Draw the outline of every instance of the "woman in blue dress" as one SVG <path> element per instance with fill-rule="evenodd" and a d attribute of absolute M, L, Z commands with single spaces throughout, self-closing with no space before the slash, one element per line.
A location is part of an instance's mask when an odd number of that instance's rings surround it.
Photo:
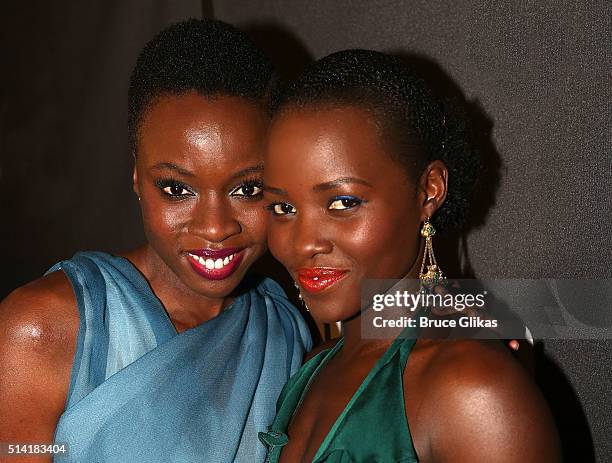
<path fill-rule="evenodd" d="M 129 132 L 135 160 L 134 189 L 140 201 L 147 245 L 119 257 L 99 252 L 83 252 L 54 266 L 44 277 L 16 290 L 1 303 L 0 314 L 0 359 L 3 373 L 0 379 L 0 442 L 67 443 L 67 453 L 54 457 L 59 461 L 90 462 L 190 462 L 262 461 L 266 450 L 256 436 L 270 422 L 279 391 L 312 345 L 305 322 L 274 281 L 247 276 L 249 268 L 266 250 L 266 231 L 262 197 L 262 151 L 268 123 L 268 101 L 273 69 L 268 61 L 241 32 L 222 22 L 189 20 L 164 30 L 145 47 L 133 72 L 129 93 Z"/>

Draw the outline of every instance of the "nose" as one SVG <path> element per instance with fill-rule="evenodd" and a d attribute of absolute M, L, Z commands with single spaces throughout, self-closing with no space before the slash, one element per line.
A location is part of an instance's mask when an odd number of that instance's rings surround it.
<path fill-rule="evenodd" d="M 333 246 L 332 242 L 326 237 L 326 229 L 322 226 L 323 222 L 315 217 L 311 217 L 303 215 L 296 218 L 293 239 L 293 245 L 296 255 L 304 259 L 314 259 L 317 255 L 331 253 Z"/>
<path fill-rule="evenodd" d="M 234 211 L 230 204 L 221 198 L 211 197 L 201 197 L 196 208 L 194 209 L 187 226 L 188 233 L 200 237 L 209 242 L 214 243 L 219 243 L 234 235 L 239 234 L 242 230 L 242 226 L 235 216 Z"/>

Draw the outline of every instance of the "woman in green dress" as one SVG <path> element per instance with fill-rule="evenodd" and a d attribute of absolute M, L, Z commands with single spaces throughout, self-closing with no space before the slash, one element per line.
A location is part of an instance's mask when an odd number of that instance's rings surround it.
<path fill-rule="evenodd" d="M 438 228 L 459 224 L 464 217 L 470 189 L 478 173 L 479 161 L 460 123 L 454 121 L 424 82 L 396 57 L 371 51 L 353 50 L 333 54 L 313 64 L 281 99 L 272 122 L 265 161 L 264 192 L 271 216 L 267 233 L 270 251 L 288 269 L 313 317 L 321 322 L 342 322 L 343 338 L 331 348 L 315 353 L 283 389 L 277 405 L 277 415 L 268 432 L 259 435 L 269 448 L 268 461 L 363 462 L 552 462 L 560 460 L 558 437 L 547 405 L 531 378 L 498 341 L 417 339 L 410 332 L 392 339 L 366 339 L 362 334 L 361 288 L 366 279 L 399 278 L 417 279 L 424 274 L 422 264 L 429 247 L 421 234 L 432 225 Z M 429 271 L 439 276 L 434 266 Z"/>

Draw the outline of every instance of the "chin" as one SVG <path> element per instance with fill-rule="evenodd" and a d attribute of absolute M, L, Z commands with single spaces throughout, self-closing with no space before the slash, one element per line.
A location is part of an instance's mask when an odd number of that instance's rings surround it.
<path fill-rule="evenodd" d="M 310 303 L 305 300 L 305 303 L 312 317 L 319 323 L 327 323 L 329 324 L 344 321 L 354 317 L 360 313 L 359 308 L 352 310 L 346 310 L 346 304 L 342 307 L 336 304 L 326 304 L 320 301 L 314 303 Z"/>
<path fill-rule="evenodd" d="M 212 299 L 222 299 L 232 294 L 240 282 L 240 280 L 236 280 L 233 278 L 229 278 L 226 280 L 219 280 L 215 281 L 201 282 L 196 286 L 191 289 L 201 296 Z"/>
<path fill-rule="evenodd" d="M 250 266 L 250 264 L 242 263 L 243 267 L 239 268 L 231 275 L 223 279 L 208 279 L 195 274 L 195 281 L 192 276 L 193 285 L 192 289 L 197 293 L 205 297 L 218 299 L 230 296 L 240 284 L 246 275 Z"/>

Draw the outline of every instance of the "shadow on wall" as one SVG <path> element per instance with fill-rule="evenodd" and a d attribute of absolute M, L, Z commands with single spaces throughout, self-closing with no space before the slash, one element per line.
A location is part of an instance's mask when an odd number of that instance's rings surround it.
<path fill-rule="evenodd" d="M 551 356 L 547 355 L 544 342 L 535 342 L 534 351 L 536 362 L 536 380 L 549 404 L 560 434 L 564 459 L 567 462 L 595 463 L 596 461 L 590 428 L 586 415 L 570 382 L 560 367 Z"/>
<path fill-rule="evenodd" d="M 240 26 L 266 54 L 275 65 L 281 77 L 285 82 L 289 82 L 299 76 L 302 70 L 309 64 L 313 62 L 313 57 L 303 43 L 289 30 L 277 23 L 271 23 L 267 24 L 258 22 Z"/>
<path fill-rule="evenodd" d="M 484 111 L 478 101 L 467 101 L 460 87 L 436 62 L 425 56 L 401 51 L 390 52 L 401 58 L 420 74 L 438 93 L 444 100 L 453 102 L 453 106 L 459 106 L 469 125 L 470 141 L 481 154 L 483 171 L 475 190 L 470 213 L 462 230 L 444 231 L 435 244 L 439 254 L 444 256 L 444 269 L 447 275 L 464 278 L 477 278 L 470 261 L 466 238 L 471 231 L 483 226 L 494 204 L 500 182 L 503 163 L 491 136 L 494 122 Z M 526 342 L 522 342 L 520 356 L 523 362 L 535 366 L 535 378 L 549 403 L 560 433 L 565 461 L 595 462 L 592 438 L 586 416 L 574 390 L 559 366 L 546 354 L 543 342 L 537 342 L 533 348 Z M 269 56 L 276 65 L 283 79 L 288 81 L 297 76 L 313 59 L 306 47 L 292 32 L 279 23 L 271 21 L 248 24 L 241 26 Z M 271 256 L 267 256 L 256 266 L 261 271 L 276 278 L 292 298 L 295 305 L 301 307 L 290 277 L 282 267 Z M 305 313 L 312 324 L 312 319 Z"/>

